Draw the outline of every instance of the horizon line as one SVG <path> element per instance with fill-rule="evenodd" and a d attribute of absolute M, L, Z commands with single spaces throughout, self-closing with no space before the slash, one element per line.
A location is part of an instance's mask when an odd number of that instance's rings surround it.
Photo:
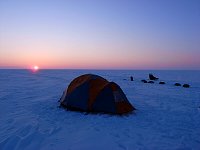
<path fill-rule="evenodd" d="M 186 70 L 191 71 L 200 71 L 200 69 L 183 69 L 179 68 L 181 69 L 173 68 L 168 69 L 166 68 L 160 69 L 156 68 L 158 69 L 153 68 L 147 69 L 137 69 L 131 68 L 133 69 L 123 68 L 116 68 L 118 69 L 112 68 L 98 68 L 100 69 L 94 68 L 39 68 L 39 70 L 140 70 L 138 71 L 142 70 L 140 71 L 151 70 L 155 70 L 170 71 L 188 71 Z M 30 68 L 0 68 L 0 70 L 33 70 Z"/>

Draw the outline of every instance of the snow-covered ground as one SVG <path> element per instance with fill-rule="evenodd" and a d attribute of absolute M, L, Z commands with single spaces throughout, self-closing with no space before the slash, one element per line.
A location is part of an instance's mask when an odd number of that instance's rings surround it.
<path fill-rule="evenodd" d="M 200 71 L 116 71 L 66 70 L 41 70 L 34 73 L 27 70 L 0 70 L 0 150 L 11 150 L 18 149 L 35 150 L 39 149 L 56 150 L 62 149 L 69 150 L 102 150 L 106 149 L 121 150 L 140 150 L 166 150 L 170 149 L 187 150 L 200 150 Z M 68 85 L 72 79 L 84 73 L 92 73 L 100 75 L 111 81 L 118 83 L 126 94 L 128 99 L 137 109 L 134 113 L 123 116 L 116 116 L 104 114 L 86 114 L 78 112 L 67 111 L 59 107 L 58 101 L 63 91 Z M 155 84 L 143 83 L 139 80 L 148 78 L 148 73 L 152 73 L 160 78 Z M 187 83 L 191 84 L 191 88 L 175 87 L 174 82 Z M 161 80 L 166 82 L 165 86 L 157 83 Z M 134 77 L 133 83 L 129 79 L 130 75 Z"/>

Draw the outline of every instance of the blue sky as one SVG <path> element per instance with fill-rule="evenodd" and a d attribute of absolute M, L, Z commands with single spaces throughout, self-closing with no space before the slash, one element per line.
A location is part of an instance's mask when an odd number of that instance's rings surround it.
<path fill-rule="evenodd" d="M 53 0 L 0 0 L 0 68 L 26 68 L 36 64 L 41 68 L 67 68 L 110 69 L 200 69 L 200 1 L 190 0 L 147 0 L 95 0 L 91 1 L 85 0 Z"/>

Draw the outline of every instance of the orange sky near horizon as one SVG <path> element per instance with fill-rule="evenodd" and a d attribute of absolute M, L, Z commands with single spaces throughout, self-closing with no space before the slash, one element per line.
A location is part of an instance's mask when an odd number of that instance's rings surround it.
<path fill-rule="evenodd" d="M 169 57 L 168 61 L 162 60 L 162 56 L 159 60 L 158 57 L 158 53 L 155 57 L 151 52 L 145 54 L 143 53 L 137 53 L 134 55 L 130 55 L 119 53 L 118 55 L 114 54 L 109 54 L 109 50 L 106 56 L 104 52 L 104 54 L 93 54 L 88 51 L 88 54 L 85 55 L 84 52 L 80 54 L 76 54 L 76 52 L 72 53 L 68 53 L 65 55 L 59 52 L 54 54 L 49 51 L 42 50 L 34 51 L 27 51 L 23 52 L 22 50 L 18 51 L 17 55 L 13 55 L 12 52 L 8 53 L 3 55 L 8 57 L 0 58 L 0 67 L 9 68 L 31 68 L 36 65 L 40 67 L 40 69 L 169 69 L 184 68 L 184 66 L 190 67 L 190 65 L 192 66 L 194 62 L 194 58 L 198 64 L 198 56 L 195 58 L 193 56 L 189 56 L 188 52 L 179 56 L 179 53 L 175 54 L 175 53 L 171 56 L 168 54 L 164 54 L 164 56 Z M 185 59 L 185 63 L 181 62 Z"/>

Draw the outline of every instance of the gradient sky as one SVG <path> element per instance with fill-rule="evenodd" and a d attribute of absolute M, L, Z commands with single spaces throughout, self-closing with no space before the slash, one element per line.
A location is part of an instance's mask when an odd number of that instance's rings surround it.
<path fill-rule="evenodd" d="M 200 69 L 200 0 L 89 0 L 0 0 L 0 68 L 29 68 L 34 65 L 38 65 L 41 68 L 92 69 Z"/>

